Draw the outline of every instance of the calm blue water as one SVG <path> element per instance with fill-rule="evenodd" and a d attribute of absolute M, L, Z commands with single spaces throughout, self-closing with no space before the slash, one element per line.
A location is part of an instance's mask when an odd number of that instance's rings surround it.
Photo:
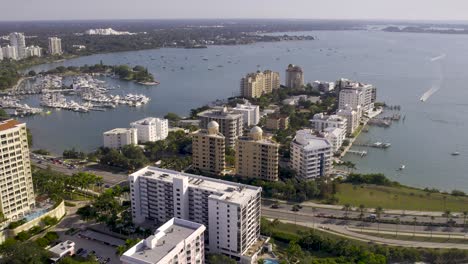
<path fill-rule="evenodd" d="M 264 262 L 266 264 L 278 264 L 279 263 L 278 260 L 270 259 L 265 259 Z"/>
<path fill-rule="evenodd" d="M 62 65 L 67 66 L 99 63 L 102 59 L 104 64 L 125 64 L 146 66 L 161 83 L 158 87 L 149 88 L 132 83 L 111 80 L 122 87 L 122 93 L 135 92 L 144 93 L 152 98 L 151 103 L 140 108 L 121 107 L 112 111 L 81 114 L 64 111 L 55 112 L 51 115 L 25 118 L 34 135 L 34 147 L 48 149 L 60 153 L 64 148 L 75 147 L 82 150 L 91 150 L 102 144 L 101 132 L 116 127 L 127 127 L 130 122 L 149 115 L 161 116 L 168 112 L 186 115 L 190 109 L 218 99 L 238 94 L 239 79 L 246 73 L 260 68 L 280 71 L 283 81 L 285 67 L 290 63 L 301 65 L 305 72 L 305 81 L 324 80 L 332 81 L 342 77 L 375 84 L 378 88 L 378 100 L 400 105 L 407 120 L 386 129 L 373 127 L 370 132 L 361 136 L 360 141 L 383 141 L 392 143 L 392 147 L 386 151 L 369 148 L 370 155 L 362 159 L 354 156 L 345 157 L 356 163 L 359 171 L 368 172 L 383 172 L 388 176 L 403 183 L 421 187 L 432 186 L 443 189 L 459 189 L 468 191 L 468 178 L 465 164 L 468 164 L 468 135 L 467 131 L 468 109 L 468 74 L 468 36 L 457 35 L 413 34 L 357 31 L 331 32 L 309 32 L 319 39 L 315 41 L 306 41 L 271 43 L 261 43 L 243 46 L 219 46 L 206 49 L 163 49 L 96 55 L 74 59 L 64 62 L 33 67 L 36 71 Z M 434 86 L 441 88 L 424 103 L 419 102 L 421 95 Z M 406 164 L 406 169 L 402 172 L 395 171 L 402 164 Z M 450 153 L 457 150 L 463 154 L 454 158 Z M 445 58 L 434 61 L 430 59 L 443 54 Z"/>

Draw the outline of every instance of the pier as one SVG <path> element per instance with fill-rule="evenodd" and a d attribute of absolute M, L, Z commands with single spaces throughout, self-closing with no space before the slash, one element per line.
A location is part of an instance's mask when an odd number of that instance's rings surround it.
<path fill-rule="evenodd" d="M 348 153 L 352 154 L 356 154 L 362 157 L 366 156 L 368 153 L 367 151 L 350 150 L 349 150 L 348 149 Z"/>

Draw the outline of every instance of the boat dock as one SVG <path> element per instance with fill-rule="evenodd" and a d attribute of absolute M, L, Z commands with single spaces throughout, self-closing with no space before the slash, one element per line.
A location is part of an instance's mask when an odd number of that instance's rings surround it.
<path fill-rule="evenodd" d="M 348 153 L 352 154 L 356 154 L 362 157 L 366 156 L 368 153 L 367 151 L 350 150 L 349 150 L 348 149 Z"/>

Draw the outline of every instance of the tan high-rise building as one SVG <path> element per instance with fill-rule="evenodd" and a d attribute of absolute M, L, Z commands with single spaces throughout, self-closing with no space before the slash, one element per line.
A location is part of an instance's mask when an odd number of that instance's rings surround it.
<path fill-rule="evenodd" d="M 27 138 L 26 124 L 11 119 L 6 121 L 0 122 L 0 147 L 1 151 L 0 166 L 0 209 L 5 218 L 12 220 L 18 220 L 23 218 L 35 205 L 35 198 L 34 194 L 29 153 L 28 139 Z"/>
<path fill-rule="evenodd" d="M 200 127 L 207 129 L 208 125 L 211 121 L 216 121 L 219 125 L 219 130 L 222 135 L 226 138 L 225 147 L 234 148 L 237 137 L 243 135 L 243 113 L 238 113 L 226 107 L 221 108 L 216 108 L 207 110 L 202 112 L 198 114 L 200 121 Z"/>
<path fill-rule="evenodd" d="M 280 77 L 278 72 L 274 72 L 270 70 L 267 70 L 263 72 L 258 71 L 254 73 L 248 73 L 245 77 L 241 79 L 240 91 L 242 97 L 251 98 L 257 98 L 265 94 L 271 93 L 274 90 L 280 88 Z"/>
<path fill-rule="evenodd" d="M 258 178 L 263 180 L 274 181 L 278 180 L 279 148 L 279 144 L 270 139 L 264 138 L 262 129 L 256 126 L 251 129 L 249 136 L 239 137 L 236 146 L 236 171 L 238 176 L 253 178 Z"/>
<path fill-rule="evenodd" d="M 211 121 L 207 126 L 207 130 L 200 130 L 192 134 L 193 138 L 192 145 L 192 163 L 194 169 L 198 169 L 204 172 L 211 174 L 218 175 L 222 173 L 225 169 L 225 138 L 219 131 L 219 125 L 216 121 Z"/>
<path fill-rule="evenodd" d="M 286 81 L 285 85 L 290 88 L 295 89 L 302 89 L 304 85 L 304 80 L 303 71 L 301 67 L 295 65 L 289 64 L 288 68 L 286 70 Z"/>
<path fill-rule="evenodd" d="M 50 37 L 48 38 L 49 44 L 49 54 L 52 55 L 59 55 L 63 54 L 63 52 L 61 43 L 61 39 L 56 37 Z"/>

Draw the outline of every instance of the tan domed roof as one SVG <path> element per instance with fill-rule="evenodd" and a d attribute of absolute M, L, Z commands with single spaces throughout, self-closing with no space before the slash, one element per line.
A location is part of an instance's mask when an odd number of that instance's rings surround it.
<path fill-rule="evenodd" d="M 251 134 L 260 134 L 258 133 L 262 134 L 263 132 L 263 131 L 260 127 L 256 126 L 254 126 L 250 131 Z"/>
<path fill-rule="evenodd" d="M 207 127 L 208 129 L 213 128 L 219 128 L 219 124 L 215 121 L 212 121 L 208 123 Z"/>

